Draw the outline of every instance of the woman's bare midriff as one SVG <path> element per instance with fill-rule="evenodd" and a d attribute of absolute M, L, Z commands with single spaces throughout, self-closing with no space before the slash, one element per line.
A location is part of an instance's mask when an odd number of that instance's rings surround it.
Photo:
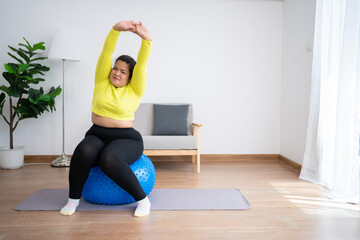
<path fill-rule="evenodd" d="M 94 113 L 92 113 L 92 123 L 102 127 L 111 128 L 132 128 L 134 123 L 134 121 L 132 120 L 118 120 L 104 117 L 97 115 Z"/>

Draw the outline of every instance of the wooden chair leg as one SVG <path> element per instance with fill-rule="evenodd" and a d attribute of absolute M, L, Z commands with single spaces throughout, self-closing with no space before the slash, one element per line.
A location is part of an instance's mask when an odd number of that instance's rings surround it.
<path fill-rule="evenodd" d="M 197 172 L 199 175 L 200 171 L 200 136 L 199 127 L 196 128 L 197 145 Z"/>
<path fill-rule="evenodd" d="M 196 155 L 192 155 L 192 163 L 195 163 L 195 159 Z"/>
<path fill-rule="evenodd" d="M 200 152 L 198 149 L 197 154 L 197 172 L 199 175 L 200 171 Z"/>

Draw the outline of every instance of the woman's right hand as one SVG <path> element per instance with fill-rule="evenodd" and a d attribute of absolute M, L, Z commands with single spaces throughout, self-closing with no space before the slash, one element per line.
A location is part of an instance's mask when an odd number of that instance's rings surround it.
<path fill-rule="evenodd" d="M 134 31 L 135 29 L 136 24 L 135 21 L 131 20 L 127 20 L 129 21 L 121 21 L 117 23 L 113 26 L 113 29 L 117 31 Z"/>

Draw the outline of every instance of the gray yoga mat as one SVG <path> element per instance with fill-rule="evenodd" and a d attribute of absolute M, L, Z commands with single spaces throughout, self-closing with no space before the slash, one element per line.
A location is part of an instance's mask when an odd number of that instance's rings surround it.
<path fill-rule="evenodd" d="M 251 207 L 248 201 L 242 194 L 239 189 L 154 189 L 148 196 L 151 202 L 151 210 L 245 210 Z M 68 189 L 43 189 L 36 192 L 13 208 L 15 210 L 59 210 L 67 203 L 68 195 Z M 91 203 L 82 198 L 77 210 L 127 210 L 136 208 L 136 203 L 121 205 L 101 205 Z"/>

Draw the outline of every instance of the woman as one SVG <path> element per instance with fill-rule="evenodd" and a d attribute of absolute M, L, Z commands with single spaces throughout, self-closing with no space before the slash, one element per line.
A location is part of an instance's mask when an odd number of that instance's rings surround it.
<path fill-rule="evenodd" d="M 152 40 L 150 32 L 143 24 L 132 21 L 121 21 L 114 25 L 106 39 L 96 67 L 94 92 L 92 106 L 92 119 L 93 125 L 76 148 L 71 160 L 69 176 L 69 201 L 59 212 L 64 215 L 70 215 L 74 214 L 81 198 L 83 187 L 93 166 L 99 165 L 103 172 L 121 187 L 134 197 L 138 204 L 134 216 L 139 217 L 148 215 L 150 211 L 150 202 L 129 165 L 136 161 L 143 154 L 143 142 L 141 134 L 133 128 L 134 115 L 140 103 L 146 87 L 146 66 L 150 53 Z M 125 55 L 120 56 L 112 68 L 112 55 L 115 49 L 118 37 L 121 31 L 129 31 L 135 33 L 143 39 L 137 58 L 137 62 L 129 56 Z"/>

